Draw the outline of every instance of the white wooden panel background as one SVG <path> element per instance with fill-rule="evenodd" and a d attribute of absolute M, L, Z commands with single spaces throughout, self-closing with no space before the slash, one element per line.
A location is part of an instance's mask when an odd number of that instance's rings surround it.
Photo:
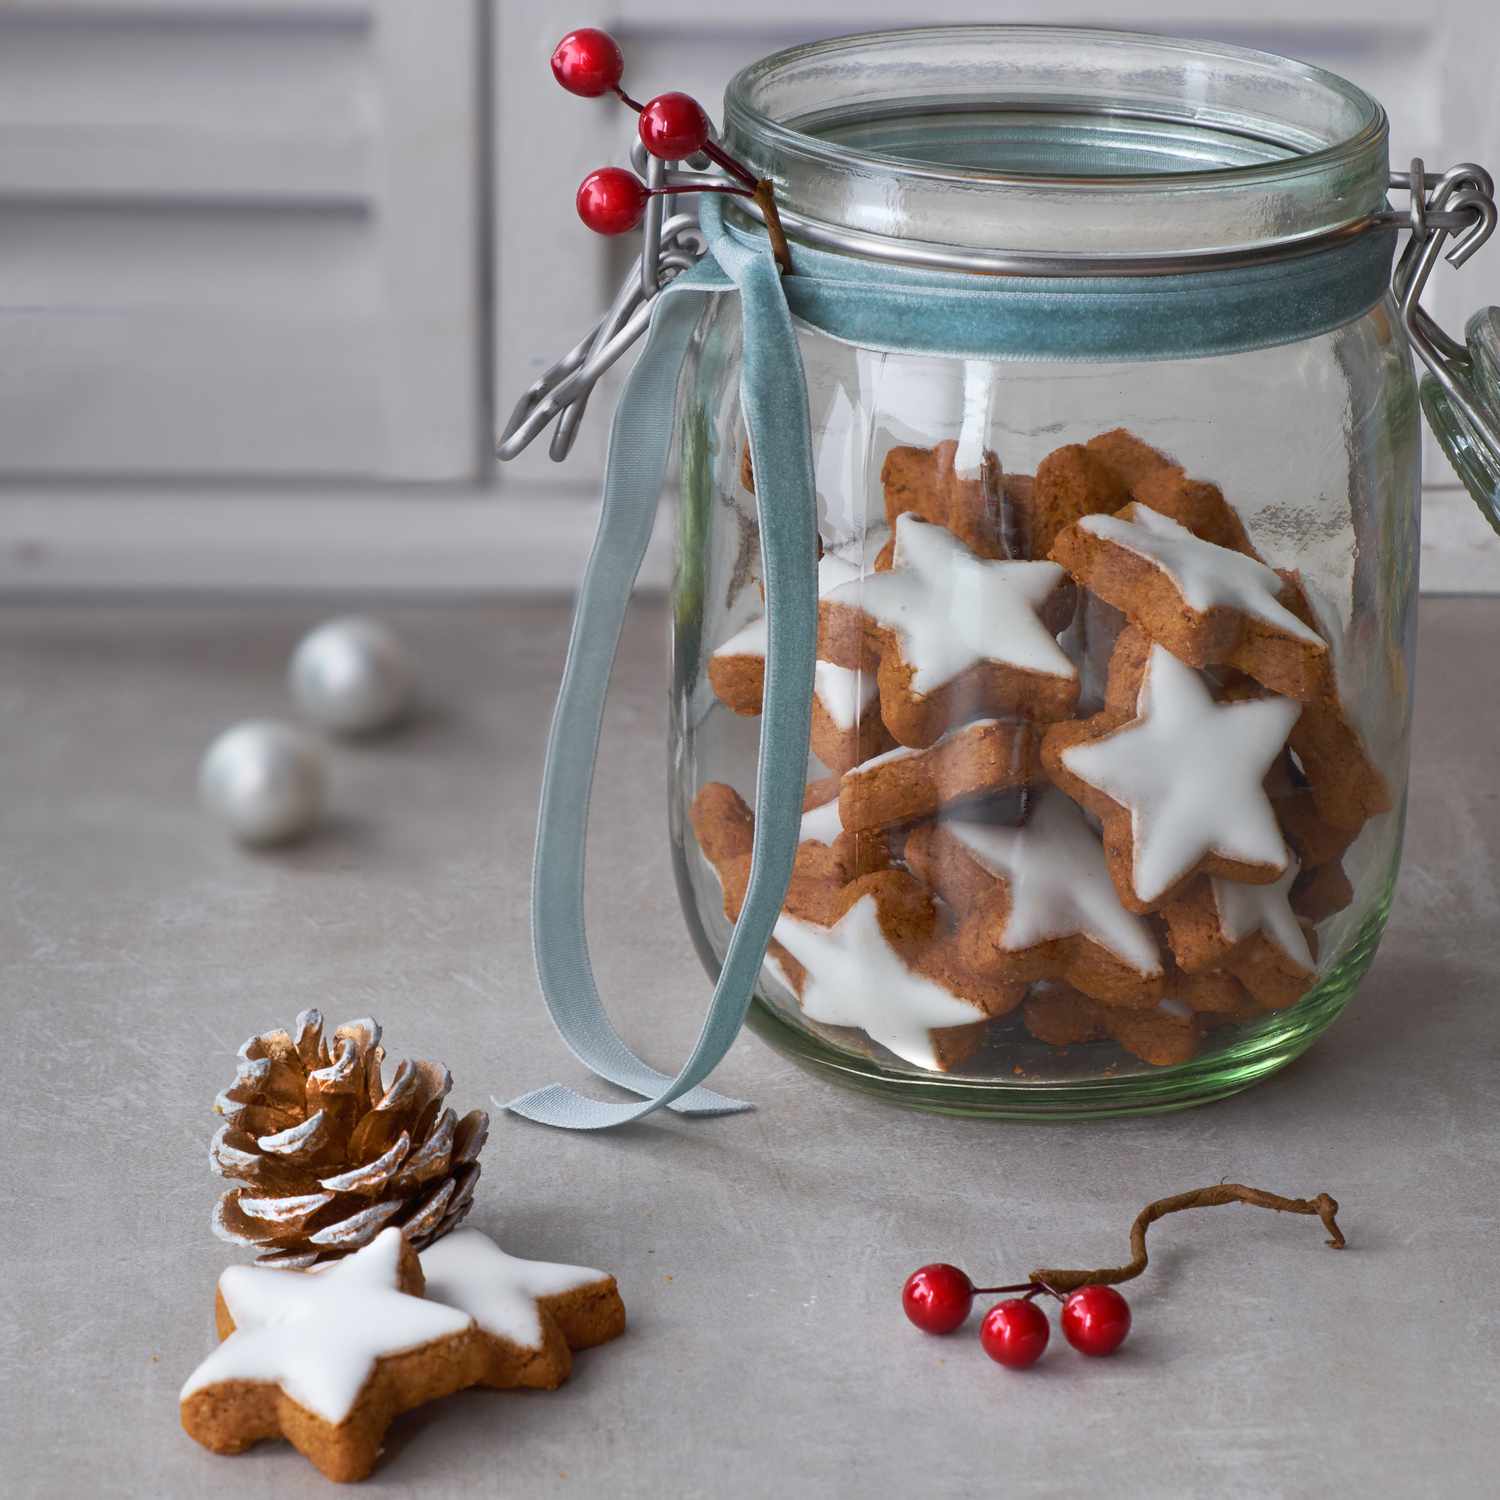
<path fill-rule="evenodd" d="M 1254 9 L 1202 0 L 968 0 L 759 0 L 750 8 L 694 0 L 624 0 L 581 8 L 524 0 L 0 0 L 0 588 L 10 593 L 90 589 L 365 588 L 433 591 L 571 587 L 585 553 L 602 459 L 608 392 L 595 403 L 573 459 L 557 467 L 539 449 L 504 467 L 487 456 L 497 414 L 590 321 L 617 280 L 622 250 L 588 235 L 572 216 L 572 187 L 590 167 L 625 157 L 631 122 L 611 101 L 572 101 L 552 84 L 546 57 L 565 26 L 594 21 L 621 37 L 637 93 L 684 86 L 716 106 L 730 73 L 750 58 L 792 42 L 869 26 L 983 19 L 1111 24 L 1226 40 L 1301 56 L 1354 78 L 1387 104 L 1396 161 L 1418 153 L 1437 166 L 1468 156 L 1500 169 L 1500 91 L 1493 86 L 1500 18 L 1493 0 L 1262 0 Z M 1500 589 L 1500 545 L 1429 447 L 1423 572 L 1429 589 Z M 1500 245 L 1436 286 L 1435 308 L 1452 328 L 1479 302 L 1500 301 Z"/>

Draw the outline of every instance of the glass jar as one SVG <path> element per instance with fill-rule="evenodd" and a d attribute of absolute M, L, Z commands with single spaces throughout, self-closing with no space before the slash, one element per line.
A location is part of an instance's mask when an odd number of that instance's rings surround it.
<path fill-rule="evenodd" d="M 1073 1116 L 1177 1108 L 1231 1093 L 1298 1056 L 1338 1016 L 1372 961 L 1388 916 L 1400 857 L 1410 724 L 1418 549 L 1419 405 L 1402 313 L 1387 289 L 1392 251 L 1386 118 L 1377 102 L 1330 73 L 1242 49 L 1104 32 L 967 26 L 862 36 L 786 50 L 741 72 L 726 95 L 725 143 L 774 187 L 797 269 L 852 279 L 842 314 L 795 323 L 808 389 L 819 534 L 819 648 L 805 789 L 802 842 L 750 1015 L 758 1034 L 814 1070 L 909 1105 L 1001 1117 Z M 725 295 L 711 300 L 692 340 L 679 397 L 678 557 L 672 599 L 671 824 L 683 907 L 709 973 L 722 964 L 748 871 L 766 637 L 754 471 L 741 418 L 741 314 Z M 930 335 L 903 288 L 970 294 L 986 351 L 976 355 L 954 317 Z M 721 224 L 749 241 L 757 227 L 732 204 Z"/>

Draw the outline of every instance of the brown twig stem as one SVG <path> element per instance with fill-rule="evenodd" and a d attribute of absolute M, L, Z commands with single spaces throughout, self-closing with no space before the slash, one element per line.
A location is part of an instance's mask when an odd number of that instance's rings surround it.
<path fill-rule="evenodd" d="M 1311 1199 L 1288 1198 L 1239 1184 L 1223 1183 L 1163 1198 L 1146 1206 L 1137 1216 L 1130 1230 L 1131 1260 L 1124 1266 L 1093 1270 L 1041 1269 L 1031 1272 L 1031 1282 L 1054 1294 L 1065 1294 L 1086 1285 L 1112 1285 L 1135 1278 L 1147 1269 L 1146 1231 L 1151 1224 L 1170 1214 L 1192 1208 L 1241 1203 L 1272 1210 L 1319 1217 L 1330 1237 L 1327 1242 L 1332 1249 L 1343 1249 L 1346 1242 L 1336 1222 L 1338 1203 L 1324 1192 Z"/>
<path fill-rule="evenodd" d="M 775 201 L 773 184 L 769 178 L 762 178 L 755 185 L 754 198 L 761 211 L 766 226 L 771 247 L 780 272 L 784 275 L 792 274 L 792 265 L 789 245 L 779 215 Z"/>

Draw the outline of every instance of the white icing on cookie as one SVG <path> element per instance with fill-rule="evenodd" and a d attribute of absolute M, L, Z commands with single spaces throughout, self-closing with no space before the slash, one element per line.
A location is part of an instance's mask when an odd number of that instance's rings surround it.
<path fill-rule="evenodd" d="M 1187 605 L 1200 613 L 1216 606 L 1239 610 L 1305 642 L 1326 650 L 1324 639 L 1277 600 L 1284 583 L 1272 569 L 1256 559 L 1202 539 L 1176 521 L 1137 502 L 1131 520 L 1104 514 L 1087 515 L 1077 523 L 1080 528 L 1158 565 L 1175 584 Z"/>
<path fill-rule="evenodd" d="M 816 695 L 836 727 L 846 732 L 855 729 L 877 694 L 877 678 L 874 672 L 845 668 L 819 659 L 815 664 L 814 689 Z"/>
<path fill-rule="evenodd" d="M 843 831 L 838 797 L 834 796 L 822 805 L 806 811 L 803 815 L 800 827 L 799 842 L 813 841 L 831 846 Z"/>
<path fill-rule="evenodd" d="M 872 769 L 918 755 L 928 754 L 936 751 L 960 735 L 999 723 L 995 718 L 973 720 L 947 732 L 941 739 L 926 747 L 899 746 L 863 761 L 846 772 L 844 776 L 856 776 Z"/>
<path fill-rule="evenodd" d="M 988 560 L 976 557 L 950 531 L 908 513 L 897 518 L 894 563 L 889 572 L 875 572 L 832 590 L 831 601 L 859 610 L 897 634 L 904 659 L 913 667 L 912 690 L 928 694 L 968 669 L 986 660 L 1044 676 L 1076 680 L 1076 669 L 1037 614 L 1065 576 L 1056 562 Z"/>
<path fill-rule="evenodd" d="M 484 1234 L 472 1228 L 452 1232 L 421 1253 L 420 1258 L 426 1282 L 426 1297 L 468 1315 L 485 1332 L 525 1349 L 541 1349 L 543 1338 L 537 1299 L 571 1292 L 607 1280 L 607 1273 L 583 1267 L 526 1260 L 508 1255 Z"/>
<path fill-rule="evenodd" d="M 939 1063 L 928 1031 L 981 1021 L 984 1013 L 940 985 L 909 968 L 880 931 L 877 898 L 870 894 L 859 899 L 837 923 L 828 928 L 783 914 L 776 924 L 773 937 L 804 966 L 808 974 L 800 999 L 803 1012 L 814 1021 L 830 1025 L 858 1027 L 897 1056 L 920 1067 L 935 1070 Z"/>
<path fill-rule="evenodd" d="M 1211 884 L 1221 932 L 1228 942 L 1237 943 L 1258 931 L 1301 968 L 1311 970 L 1316 966 L 1303 927 L 1289 904 L 1290 889 L 1300 870 L 1299 861 L 1293 856 L 1284 875 L 1272 884 L 1254 885 L 1213 877 Z"/>
<path fill-rule="evenodd" d="M 1099 740 L 1071 746 L 1061 753 L 1066 769 L 1131 811 L 1134 840 L 1133 888 L 1140 901 L 1155 901 L 1208 854 L 1283 870 L 1290 858 L 1262 782 L 1301 712 L 1301 704 L 1281 696 L 1217 704 L 1202 676 L 1160 646 L 1152 647 L 1138 697 L 1135 719 Z"/>
<path fill-rule="evenodd" d="M 1160 953 L 1146 923 L 1120 905 L 1100 841 L 1074 803 L 1056 790 L 1041 794 L 1027 822 L 1018 828 L 952 820 L 944 825 L 986 869 L 1008 881 L 1009 911 L 1000 944 L 1007 950 L 1022 950 L 1053 939 L 1084 935 L 1144 976 L 1161 973 Z"/>
<path fill-rule="evenodd" d="M 253 1266 L 231 1266 L 220 1277 L 219 1290 L 237 1327 L 197 1368 L 182 1388 L 181 1400 L 211 1385 L 238 1380 L 278 1384 L 295 1402 L 334 1425 L 348 1417 L 379 1358 L 399 1354 L 465 1331 L 473 1322 L 465 1312 L 397 1290 L 402 1231 L 390 1227 L 362 1249 L 323 1270 L 312 1273 Z"/>
<path fill-rule="evenodd" d="M 744 656 L 754 656 L 764 658 L 768 649 L 768 628 L 765 616 L 758 616 L 720 645 L 712 654 L 717 658 Z"/>

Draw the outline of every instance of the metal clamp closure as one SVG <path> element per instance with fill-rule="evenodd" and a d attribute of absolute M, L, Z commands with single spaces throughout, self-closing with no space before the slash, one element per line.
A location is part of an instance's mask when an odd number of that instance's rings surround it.
<path fill-rule="evenodd" d="M 1455 267 L 1461 266 L 1488 239 L 1498 223 L 1493 180 L 1485 168 L 1466 162 L 1449 169 L 1430 187 L 1422 159 L 1413 158 L 1409 173 L 1392 173 L 1391 187 L 1410 191 L 1410 205 L 1404 217 L 1392 211 L 1392 220 L 1409 226 L 1412 234 L 1393 272 L 1392 284 L 1403 328 L 1413 348 L 1454 407 L 1500 463 L 1500 426 L 1473 394 L 1470 357 L 1465 345 L 1450 337 L 1420 304 L 1420 299 L 1440 255 Z"/>
<path fill-rule="evenodd" d="M 649 322 L 652 301 L 662 287 L 705 255 L 708 246 L 693 215 L 671 213 L 671 195 L 656 192 L 648 199 L 643 226 L 642 248 L 606 313 L 582 339 L 528 388 L 514 409 L 500 437 L 496 452 L 502 462 L 518 456 L 553 419 L 558 421 L 549 446 L 549 457 L 560 463 L 571 451 L 588 401 L 598 380 L 644 332 Z M 646 154 L 638 141 L 632 153 L 633 164 L 651 189 L 722 180 L 669 170 L 669 164 Z M 700 166 L 700 158 L 692 158 L 688 165 Z"/>

